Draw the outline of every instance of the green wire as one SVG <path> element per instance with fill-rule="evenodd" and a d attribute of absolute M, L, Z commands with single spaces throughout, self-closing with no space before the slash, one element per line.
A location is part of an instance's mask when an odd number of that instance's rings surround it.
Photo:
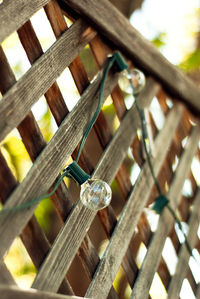
<path fill-rule="evenodd" d="M 38 203 L 42 200 L 51 196 L 52 196 L 59 186 L 65 176 L 67 176 L 67 174 L 68 173 L 64 172 L 63 173 L 59 178 L 51 192 L 48 193 L 33 199 L 26 202 L 20 204 L 13 207 L 4 208 L 1 210 L 1 214 L 6 214 L 13 211 L 19 211 L 30 207 L 37 204 Z"/>
<path fill-rule="evenodd" d="M 100 85 L 99 98 L 99 102 L 95 113 L 86 130 L 83 135 L 78 151 L 77 156 L 75 161 L 78 162 L 80 155 L 85 143 L 88 136 L 99 114 L 102 106 L 103 104 L 103 95 L 105 83 L 107 76 L 109 71 L 113 65 L 115 61 L 115 56 L 112 56 L 110 59 L 107 67 L 103 74 L 103 76 Z"/>
<path fill-rule="evenodd" d="M 116 60 L 121 59 L 120 53 L 116 54 L 115 52 L 112 57 L 109 58 L 109 61 L 107 66 L 103 74 L 102 79 L 100 85 L 99 98 L 99 102 L 96 110 L 93 117 L 85 131 L 80 144 L 75 162 L 77 163 L 79 159 L 82 150 L 88 136 L 100 112 L 101 108 L 103 104 L 103 96 L 105 84 L 106 79 L 109 71 L 113 65 Z M 57 189 L 61 183 L 64 177 L 68 177 L 72 178 L 72 177 L 67 169 L 65 169 L 62 174 L 59 178 L 51 192 L 48 193 L 41 196 L 28 201 L 12 207 L 4 208 L 1 210 L 0 214 L 6 214 L 13 211 L 19 211 L 30 207 L 38 203 L 42 200 L 49 197 L 54 194 L 54 193 Z M 125 65 L 121 65 L 122 68 Z M 119 63 L 118 60 L 117 63 Z"/>
<path fill-rule="evenodd" d="M 165 197 L 162 193 L 160 185 L 155 175 L 154 169 L 152 164 L 151 157 L 147 148 L 146 141 L 144 140 L 149 139 L 148 134 L 146 126 L 146 121 L 144 113 L 144 110 L 140 108 L 140 107 L 137 96 L 135 94 L 134 96 L 134 91 L 135 89 L 133 83 L 131 79 L 131 73 L 129 69 L 128 71 L 130 75 L 129 81 L 132 88 L 134 97 L 135 99 L 136 108 L 138 112 L 140 119 L 141 123 L 142 135 L 142 140 L 144 147 L 145 152 L 147 159 L 148 165 L 155 184 L 160 197 Z M 181 223 L 173 209 L 170 207 L 169 202 L 170 201 L 166 201 L 166 206 L 178 225 L 179 228 L 183 234 L 185 239 L 185 244 L 188 251 L 191 256 L 198 262 L 194 256 L 186 235 L 182 227 Z"/>

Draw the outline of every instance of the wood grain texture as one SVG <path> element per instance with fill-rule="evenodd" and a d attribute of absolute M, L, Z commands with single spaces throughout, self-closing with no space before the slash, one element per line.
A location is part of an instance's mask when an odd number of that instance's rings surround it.
<path fill-rule="evenodd" d="M 139 298 L 143 299 L 148 298 L 149 294 L 149 290 L 155 273 L 159 264 L 162 251 L 167 236 L 172 226 L 174 219 L 171 215 L 167 209 L 165 209 L 159 219 L 158 227 L 153 237 L 144 260 L 137 279 L 132 292 L 131 298 Z M 175 174 L 174 179 L 170 187 L 169 193 L 167 195 L 170 200 L 170 205 L 174 211 L 176 210 L 178 203 L 180 199 L 182 189 L 184 182 L 188 175 L 191 167 L 192 160 L 197 150 L 197 146 L 199 141 L 200 136 L 200 132 L 199 127 L 195 127 L 190 138 L 185 151 L 182 156 Z"/>
<path fill-rule="evenodd" d="M 95 1 L 89 0 L 82 0 L 78 1 L 74 0 L 61 0 L 77 11 L 83 16 L 88 19 L 88 22 L 92 23 L 93 27 L 111 41 L 116 47 L 127 55 L 143 70 L 158 78 L 164 85 L 169 93 L 184 101 L 192 110 L 196 114 L 200 112 L 200 104 L 199 100 L 200 96 L 200 91 L 192 81 L 182 72 L 165 59 L 160 53 L 152 44 L 142 37 L 140 33 L 132 27 L 127 19 L 108 1 L 104 0 Z"/>
<path fill-rule="evenodd" d="M 89 279 L 91 279 L 94 273 L 96 266 L 99 262 L 99 257 L 97 252 L 88 235 L 86 235 L 77 253 L 78 258 L 79 258 L 85 270 L 85 272 Z M 58 1 L 53 0 L 48 3 L 45 7 L 45 11 L 50 22 L 56 38 L 58 38 L 62 33 L 68 29 L 68 28 L 61 10 L 57 2 Z M 90 83 L 86 72 L 82 62 L 78 55 L 72 62 L 69 66 L 69 69 L 73 77 L 76 87 L 81 95 L 87 87 L 88 87 Z M 94 168 L 89 159 L 87 152 L 83 149 L 79 160 L 79 164 L 87 173 L 91 173 Z M 109 295 L 109 298 L 118 298 L 118 297 L 113 287 Z M 50 105 L 53 115 L 54 115 L 54 109 L 55 103 L 51 104 L 48 100 L 48 104 Z M 77 155 L 78 147 L 77 147 L 71 156 L 75 159 Z M 66 214 L 70 210 L 66 211 L 65 209 L 64 213 Z M 63 217 L 62 220 L 65 221 L 66 217 Z M 96 127 L 98 119 L 95 124 Z M 102 112 L 99 113 L 102 115 Z M 60 116 L 60 112 L 58 115 Z"/>
<path fill-rule="evenodd" d="M 33 284 L 33 287 L 40 289 L 50 290 L 55 292 L 58 288 L 73 259 L 78 248 L 96 214 L 96 212 L 89 210 L 82 205 L 80 201 L 79 201 L 72 211 L 69 217 L 66 221 L 65 225 L 55 241 L 52 249 L 42 266 Z M 94 178 L 100 178 L 110 183 L 112 182 L 126 154 L 126 152 L 136 134 L 136 129 L 137 131 L 139 118 L 135 105 L 128 112 L 124 118 L 119 129 L 115 134 L 109 145 L 104 152 L 93 174 Z M 147 105 L 148 100 L 150 102 L 152 98 L 144 98 L 141 92 L 140 99 L 142 105 Z"/>
<path fill-rule="evenodd" d="M 0 265 L 0 285 L 8 285 L 6 286 L 16 285 L 16 283 L 13 277 L 6 266 L 4 262 L 1 262 Z"/>
<path fill-rule="evenodd" d="M 118 221 L 117 225 L 113 233 L 112 238 L 103 256 L 88 290 L 86 294 L 88 297 L 97 298 L 101 297 L 106 298 L 121 263 L 121 261 L 126 251 L 134 232 L 143 209 L 150 194 L 151 188 L 155 185 L 148 166 L 146 163 L 140 173 L 139 177 Z M 169 115 L 163 129 L 158 136 L 155 142 L 155 147 L 157 151 L 153 160 L 153 164 L 155 173 L 157 175 L 167 152 L 167 150 L 172 139 L 176 128 L 179 122 L 182 111 L 178 109 L 173 109 Z M 159 146 L 165 139 L 166 140 L 165 149 Z"/>
<path fill-rule="evenodd" d="M 190 256 L 186 247 L 184 243 L 181 247 L 178 257 L 178 262 L 176 266 L 176 270 L 174 275 L 173 276 L 168 289 L 168 297 L 169 299 L 178 298 L 182 284 L 183 280 L 186 276 L 189 265 L 188 264 Z M 187 236 L 187 239 L 192 249 L 195 245 L 197 238 L 197 232 L 199 224 L 200 216 L 200 211 L 199 207 L 200 203 L 200 191 L 198 191 L 193 205 L 192 212 L 188 224 L 189 228 Z"/>
<path fill-rule="evenodd" d="M 65 119 L 51 140 L 42 152 L 21 184 L 14 191 L 5 205 L 5 207 L 13 206 L 32 199 L 46 193 L 47 191 L 54 181 L 80 140 L 91 115 L 96 111 L 96 106 L 99 100 L 99 86 L 103 72 L 100 72 L 96 79 L 87 89 L 76 106 L 72 111 Z M 15 236 L 19 235 L 24 226 L 28 221 L 36 208 L 35 206 L 27 210 L 24 210 L 19 213 L 15 213 L 15 217 L 11 217 L 12 212 L 5 215 L 0 215 L 1 230 L 0 234 L 2 237 L 2 245 L 0 249 L 1 255 L 2 257 L 11 244 Z M 105 88 L 105 99 L 114 87 L 117 81 L 117 74 L 108 76 Z M 6 227 L 9 232 L 9 234 L 6 233 Z M 24 217 L 20 217 L 22 213 Z"/>
<path fill-rule="evenodd" d="M 36 12 L 46 4 L 47 4 L 49 0 L 21 0 L 17 1 L 7 0 L 0 5 L 0 43 L 8 36 L 13 32 L 17 30 L 20 27 Z"/>
<path fill-rule="evenodd" d="M 61 73 L 72 61 L 89 41 L 97 34 L 82 21 L 79 20 L 71 26 L 45 53 L 38 59 L 22 78 L 8 91 L 0 102 L 0 141 L 15 127 L 19 124 L 28 113 L 35 101 L 37 101 L 50 87 Z"/>
<path fill-rule="evenodd" d="M 28 222 L 20 235 L 22 241 L 34 265 L 38 270 L 42 263 L 47 253 L 51 247 L 45 235 L 34 216 Z M 14 188 L 18 185 L 18 183 L 15 178 L 8 166 L 6 161 L 0 151 L 0 199 L 2 203 L 5 203 L 7 199 L 12 192 Z M 72 290 L 69 284 L 66 279 L 62 283 L 59 292 L 67 294 L 73 294 Z M 4 266 L 0 267 L 1 279 L 9 278 L 9 274 L 7 270 L 7 273 Z M 11 282 L 12 284 L 12 279 Z"/>
<path fill-rule="evenodd" d="M 15 286 L 10 286 L 0 285 L 0 295 L 1 299 L 14 299 L 12 298 L 19 299 L 25 299 L 23 298 L 32 299 L 75 299 L 84 299 L 81 297 L 73 296 L 56 294 L 34 290 L 29 289 L 27 290 L 23 290 Z"/>

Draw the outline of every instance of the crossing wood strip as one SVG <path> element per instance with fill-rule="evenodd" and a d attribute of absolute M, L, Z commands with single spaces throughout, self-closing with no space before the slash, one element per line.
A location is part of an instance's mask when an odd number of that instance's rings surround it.
<path fill-rule="evenodd" d="M 119 219 L 111 240 L 103 256 L 88 290 L 86 294 L 88 297 L 99 298 L 100 293 L 102 297 L 106 298 L 119 267 L 122 259 L 126 251 L 135 229 L 138 221 L 149 195 L 154 182 L 147 164 L 145 162 L 145 165 L 141 171 L 137 182 L 127 202 Z M 157 150 L 153 163 L 155 174 L 157 174 L 162 163 L 175 130 L 179 122 L 182 111 L 177 107 L 172 110 L 167 119 L 164 127 L 158 136 L 155 142 L 155 147 Z M 161 149 L 160 144 L 162 144 L 163 140 L 166 140 L 166 147 Z"/>
<path fill-rule="evenodd" d="M 193 112 L 197 114 L 200 110 L 200 105 L 199 101 L 200 93 L 199 89 L 195 85 L 186 75 L 170 63 L 162 55 L 150 42 L 143 38 L 141 34 L 131 26 L 127 18 L 120 13 L 109 1 L 103 0 L 96 2 L 89 0 L 86 2 L 83 0 L 78 1 L 74 0 L 61 0 L 65 3 L 86 18 L 93 26 L 97 30 L 115 45 L 118 49 L 127 54 L 133 61 L 137 61 L 137 65 L 143 70 L 158 78 L 169 93 L 176 96 L 179 99 L 184 101 Z"/>
<path fill-rule="evenodd" d="M 65 224 L 58 236 L 51 251 L 42 266 L 32 286 L 41 289 L 55 291 L 57 290 L 66 272 L 70 265 L 72 260 L 82 241 L 90 225 L 96 214 L 96 213 L 85 208 L 79 201 L 72 211 Z M 98 177 L 110 183 L 114 178 L 119 167 L 124 158 L 126 152 L 136 133 L 138 126 L 138 121 L 139 117 L 135 105 L 127 113 L 122 122 L 120 127 L 116 132 L 112 140 L 104 152 L 93 174 L 93 178 Z M 141 92 L 141 102 L 146 103 L 144 102 L 151 99 L 143 98 Z"/>
<path fill-rule="evenodd" d="M 0 292 L 1 298 L 5 299 L 13 299 L 11 298 L 22 299 L 26 298 L 31 299 L 37 299 L 41 298 L 46 299 L 83 299 L 83 297 L 72 296 L 68 295 L 55 294 L 41 291 L 28 289 L 29 290 L 23 290 L 15 286 L 12 286 L 0 285 Z"/>
<path fill-rule="evenodd" d="M 0 129 L 1 131 L 0 136 L 1 140 L 15 127 L 20 123 L 29 111 L 34 102 L 38 100 L 49 88 L 60 74 L 67 67 L 83 48 L 97 33 L 87 26 L 82 20 L 79 20 L 71 26 L 33 65 L 17 83 L 8 91 L 0 102 Z"/>
<path fill-rule="evenodd" d="M 56 38 L 58 39 L 68 28 L 65 20 L 59 5 L 58 4 L 56 0 L 52 0 L 44 7 L 45 11 L 50 23 Z M 78 55 L 70 64 L 69 67 L 70 70 L 77 88 L 81 95 L 87 86 L 88 88 L 89 82 L 87 75 L 80 58 Z"/>
<path fill-rule="evenodd" d="M 99 261 L 99 257 L 88 235 L 86 235 L 79 249 L 77 254 L 80 259 L 88 277 L 91 279 L 95 270 L 96 266 Z M 57 1 L 51 1 L 45 6 L 45 10 L 53 30 L 57 39 L 67 28 L 67 26 Z M 82 94 L 85 89 L 89 84 L 89 80 L 88 79 L 87 74 L 78 55 L 72 62 L 69 66 L 69 68 L 74 79 L 76 85 L 80 94 Z M 90 162 L 89 158 L 83 148 L 79 161 L 79 165 L 89 173 L 93 172 L 93 167 Z M 118 298 L 118 297 L 113 287 L 109 295 L 109 298 Z M 77 150 L 76 148 L 72 156 L 75 160 L 77 154 Z M 103 116 L 102 112 L 100 112 L 100 116 Z M 104 123 L 103 129 L 105 126 L 105 121 Z M 98 122 L 97 119 L 95 126 Z M 62 219 L 64 222 L 65 218 Z M 69 211 L 64 212 L 70 212 Z"/>
<path fill-rule="evenodd" d="M 195 280 L 191 270 L 189 266 L 188 270 L 187 275 L 186 279 L 187 278 L 189 282 L 191 287 L 194 294 L 196 294 L 198 287 L 198 285 Z"/>
<path fill-rule="evenodd" d="M 168 289 L 168 298 L 177 298 L 179 294 L 184 277 L 187 272 L 188 264 L 190 256 L 186 247 L 184 243 L 181 247 L 178 258 L 178 261 L 176 266 L 176 270 L 170 283 L 170 285 Z M 200 191 L 198 190 L 194 203 L 191 216 L 188 223 L 189 227 L 187 238 L 191 248 L 193 249 L 194 248 L 197 237 L 197 230 L 199 225 L 200 215 L 199 207 L 200 201 Z"/>
<path fill-rule="evenodd" d="M 108 53 L 109 53 L 109 49 L 105 47 L 101 39 L 97 35 L 90 43 L 91 49 L 96 61 L 99 68 L 101 68 Z M 124 199 L 126 200 L 131 190 L 132 186 L 130 180 L 129 175 L 123 163 L 122 164 L 116 175 L 116 179 L 122 193 Z M 117 220 L 110 206 L 106 209 L 101 211 L 100 210 L 98 214 L 108 237 L 109 239 L 112 232 L 117 222 Z M 122 262 L 122 267 L 126 273 L 129 284 L 133 286 L 138 269 L 132 257 L 130 249 L 128 249 L 124 258 Z M 111 95 L 115 109 L 116 109 L 116 113 L 120 121 L 122 120 L 127 110 L 126 109 L 123 97 L 120 90 L 117 85 L 113 91 L 112 91 Z M 149 98 L 154 96 L 156 92 L 156 86 L 158 89 L 158 85 L 154 84 L 149 80 L 147 82 L 148 84 L 145 90 L 147 95 L 147 89 L 151 82 L 153 87 L 150 94 L 148 93 Z M 97 135 L 100 129 L 100 133 L 103 127 L 105 126 L 99 122 L 100 126 L 99 128 L 94 127 L 97 131 Z M 144 228 L 144 225 L 141 225 L 140 228 L 141 232 Z M 104 146 L 107 144 L 103 144 Z"/>
<path fill-rule="evenodd" d="M 32 25 L 30 21 L 27 21 L 18 31 L 18 35 L 21 42 L 29 60 L 32 65 L 39 57 L 43 55 L 43 51 Z M 56 82 L 54 82 L 50 88 L 46 91 L 44 95 L 46 99 L 50 109 L 54 117 L 57 124 L 58 125 L 59 125 L 68 113 L 68 110 L 63 98 L 63 97 L 58 86 Z"/>
<path fill-rule="evenodd" d="M 8 286 L 12 285 L 16 285 L 16 283 L 13 277 L 7 268 L 4 262 L 1 262 L 0 265 L 0 270 L 1 268 L 0 275 L 0 285 L 8 285 L 6 286 L 10 285 Z"/>
<path fill-rule="evenodd" d="M 17 1 L 7 0 L 2 2 L 0 6 L 1 11 L 0 18 L 0 43 L 13 32 L 17 30 L 19 28 L 36 12 L 46 4 L 47 4 L 49 0 L 26 0 L 28 1 L 21 0 Z"/>
<path fill-rule="evenodd" d="M 33 216 L 26 225 L 22 232 L 20 236 L 23 243 L 36 268 L 39 269 L 40 266 L 47 253 L 50 249 L 50 245 L 47 239 L 37 221 L 35 217 Z M 8 166 L 2 154 L 0 152 L 0 198 L 2 203 L 4 203 L 18 183 L 15 178 Z M 59 290 L 62 293 L 73 294 L 70 286 L 66 279 L 64 280 Z M 2 268 L 0 272 L 4 270 L 2 270 Z"/>
<path fill-rule="evenodd" d="M 17 127 L 22 138 L 24 144 L 27 150 L 32 161 L 34 161 L 44 148 L 46 143 L 40 131 L 37 123 L 31 111 L 29 113 L 19 125 L 18 127 Z M 6 93 L 6 90 L 16 82 L 15 77 L 9 65 L 5 55 L 1 47 L 0 50 L 1 64 L 0 71 L 1 75 L 0 85 L 0 89 L 2 92 L 2 94 Z M 53 195 L 52 199 L 59 202 L 58 210 L 62 208 L 67 211 L 68 205 L 66 200 L 69 196 L 64 184 L 62 183 Z M 16 187 L 16 183 L 12 183 L 11 175 L 9 181 L 10 186 L 8 187 L 9 191 L 6 196 L 4 194 L 4 199 L 8 197 L 11 192 Z M 30 26 L 28 21 L 23 27 L 23 31 L 29 32 L 29 28 Z M 61 195 L 65 199 L 62 203 L 62 207 L 60 201 L 58 201 L 58 194 L 61 199 Z M 31 50 L 30 43 L 27 47 Z M 27 40 L 31 41 L 31 39 L 27 37 Z M 4 179 L 2 176 L 2 182 Z M 56 109 L 58 106 L 56 104 Z M 4 176 L 7 177 L 8 174 Z M 8 171 L 9 167 L 7 170 Z M 1 191 L 2 193 L 2 188 Z"/>
<path fill-rule="evenodd" d="M 27 150 L 32 161 L 34 161 L 44 148 L 46 143 L 40 131 L 37 123 L 31 111 L 28 114 L 18 126 L 17 128 L 22 138 L 24 144 Z M 27 21 L 18 31 L 19 36 L 21 40 L 23 35 L 23 45 L 25 49 L 31 63 L 33 63 L 35 59 L 37 59 L 42 50 L 35 35 L 32 27 L 30 21 Z M 61 94 L 55 82 L 46 93 L 47 100 L 54 105 L 54 114 L 59 116 L 60 124 L 68 111 L 64 102 Z M 15 77 L 9 65 L 2 48 L 0 48 L 1 64 L 1 77 L 0 88 L 3 94 L 16 82 Z M 68 194 L 65 188 L 63 182 L 60 187 L 56 191 L 52 197 L 53 199 L 59 203 L 58 209 L 61 209 L 60 201 L 58 201 L 58 195 L 67 198 Z M 63 206 L 64 211 L 67 207 L 66 200 Z M 34 44 L 34 52 L 32 49 Z M 56 119 L 58 124 L 58 116 Z M 65 114 L 62 113 L 65 112 Z"/>
<path fill-rule="evenodd" d="M 199 283 L 195 294 L 196 295 L 196 299 L 199 299 L 200 297 L 200 285 Z"/>
<path fill-rule="evenodd" d="M 90 42 L 90 47 L 93 55 L 97 64 L 97 65 L 100 70 L 107 58 L 107 56 L 111 51 L 103 42 L 98 35 Z M 132 187 L 130 180 L 129 175 L 123 162 L 122 163 L 116 175 L 116 180 L 124 199 L 126 199 Z M 108 125 L 106 125 L 106 121 L 102 114 L 100 114 L 94 127 L 94 128 L 99 139 L 104 149 L 112 138 Z M 127 110 L 125 106 L 124 100 L 118 85 L 116 85 L 111 94 L 116 112 L 120 122 L 125 114 L 126 114 Z M 105 215 L 104 211 L 100 211 L 99 216 L 103 225 L 105 222 Z M 110 237 L 110 233 L 108 229 L 107 233 Z M 111 216 L 111 212 L 106 214 Z M 111 218 L 116 218 L 112 216 Z M 110 231 L 112 231 L 111 227 Z"/>
<path fill-rule="evenodd" d="M 18 128 L 19 132 L 22 133 L 22 134 L 23 141 L 25 146 L 29 152 L 30 157 L 33 161 L 38 155 L 44 147 L 46 143 L 45 142 L 41 134 L 38 126 L 36 121 L 35 120 L 33 115 L 30 111 L 29 114 L 23 120 L 19 125 Z M 16 83 L 16 80 L 11 68 L 8 62 L 2 47 L 0 47 L 0 90 L 3 96 L 7 91 L 8 90 Z M 27 126 L 30 126 L 28 132 L 27 130 Z M 27 132 L 26 136 L 23 136 L 24 135 L 26 130 Z M 29 136 L 30 137 L 31 135 L 31 138 L 25 138 Z"/>
<path fill-rule="evenodd" d="M 89 278 L 91 279 L 95 270 L 96 266 L 99 261 L 99 257 L 91 243 L 91 242 L 88 236 L 84 238 L 84 239 L 79 249 L 78 254 L 83 264 L 84 268 L 86 268 L 86 272 L 89 272 Z M 74 60 L 70 66 L 69 67 L 80 93 L 82 92 L 89 83 L 86 72 L 85 72 L 81 62 L 78 56 L 75 60 L 78 60 L 77 64 Z M 106 121 L 102 112 L 100 114 L 95 124 L 94 128 L 97 129 L 99 126 L 99 130 L 101 130 L 100 137 L 98 133 L 98 135 L 101 139 L 99 140 L 106 145 L 111 138 L 111 134 L 109 133 L 109 129 L 106 123 Z M 59 34 L 60 22 L 63 21 L 63 17 L 59 8 L 57 2 L 53 1 L 48 4 L 48 11 L 47 9 L 48 17 L 52 25 L 55 26 L 54 15 L 51 11 L 56 9 L 57 13 L 57 21 L 61 21 L 56 25 L 56 33 Z M 82 151 L 81 158 L 79 164 L 85 169 L 89 170 L 89 174 L 93 169 L 90 163 L 89 159 L 87 159 L 87 163 L 83 163 L 85 158 Z M 112 289 L 109 296 L 113 298 L 117 297 L 116 292 Z M 76 82 L 76 78 L 80 78 L 78 82 Z M 76 158 L 76 153 L 75 156 Z"/>
<path fill-rule="evenodd" d="M 98 117 L 96 122 L 94 128 L 101 144 L 104 149 L 110 141 L 112 137 L 111 133 L 106 120 L 103 113 L 101 112 Z M 108 207 L 108 208 L 98 212 L 98 214 L 100 221 L 103 226 L 107 236 L 110 238 L 115 225 L 116 225 L 117 221 L 115 214 L 111 206 Z M 107 49 L 105 49 L 105 46 L 97 35 L 92 41 L 90 45 L 94 56 L 96 61 L 99 68 L 101 68 L 105 62 L 107 58 Z M 132 187 L 128 173 L 125 166 L 122 161 L 122 163 L 116 175 L 116 181 L 120 182 L 119 187 L 122 193 L 126 198 Z M 128 281 L 132 285 L 134 279 L 136 266 L 131 254 L 130 250 L 128 250 L 124 259 L 122 263 L 123 268 L 126 273 Z M 118 110 L 121 109 L 125 115 L 126 110 L 124 110 L 124 102 L 121 98 L 121 108 L 120 108 L 118 104 Z M 115 87 L 110 96 L 112 96 L 114 91 L 118 87 Z M 117 94 L 115 98 L 117 101 Z"/>
<path fill-rule="evenodd" d="M 174 220 L 171 215 L 166 208 L 161 215 L 159 220 L 157 229 L 154 235 L 144 260 L 139 274 L 136 282 L 134 286 L 131 298 L 148 298 L 149 290 L 155 273 L 159 264 L 160 258 L 162 253 L 162 249 L 164 245 L 165 238 L 166 238 L 172 226 Z M 181 158 L 180 163 L 176 171 L 176 174 L 169 191 L 168 196 L 170 200 L 170 205 L 175 211 L 180 198 L 183 184 L 185 179 L 186 179 L 190 169 L 192 160 L 197 148 L 198 143 L 200 135 L 199 127 L 194 128 L 186 148 Z"/>
<path fill-rule="evenodd" d="M 99 97 L 99 86 L 103 70 L 102 70 L 97 77 L 84 93 L 76 107 L 65 119 L 51 140 L 42 152 L 25 178 L 12 194 L 9 201 L 5 205 L 5 207 L 14 206 L 22 202 L 24 202 L 41 195 L 45 193 L 54 181 L 56 176 L 61 170 L 81 138 L 83 133 L 84 128 L 89 118 L 96 110 L 95 102 L 97 104 Z M 2 224 L 0 230 L 2 229 L 2 245 L 0 249 L 1 254 L 0 255 L 3 256 L 15 237 L 20 233 L 23 227 L 30 218 L 35 208 L 35 206 L 23 212 L 23 217 L 21 217 L 20 213 L 16 213 L 15 217 L 10 218 L 9 213 L 5 215 L 0 215 L 0 221 Z M 105 99 L 116 84 L 118 75 L 117 74 L 111 75 L 110 73 L 105 86 Z M 9 230 L 9 234 L 6 234 L 6 230 Z M 38 184 L 40 185 L 40 189 L 38 188 Z M 68 147 L 65 146 L 67 142 Z"/>

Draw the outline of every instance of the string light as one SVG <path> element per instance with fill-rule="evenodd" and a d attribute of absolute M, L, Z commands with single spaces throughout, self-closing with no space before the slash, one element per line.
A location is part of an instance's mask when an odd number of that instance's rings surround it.
<path fill-rule="evenodd" d="M 91 179 L 89 175 L 78 165 L 78 161 L 80 157 L 82 149 L 91 130 L 100 112 L 101 108 L 103 104 L 103 96 L 105 84 L 106 79 L 111 68 L 115 65 L 115 71 L 120 72 L 128 68 L 128 66 L 120 52 L 115 52 L 112 56 L 108 57 L 108 63 L 103 74 L 102 79 L 100 84 L 99 97 L 99 102 L 96 110 L 90 122 L 83 135 L 78 151 L 76 159 L 68 166 L 64 170 L 62 174 L 56 183 L 52 191 L 39 197 L 9 208 L 3 208 L 0 214 L 5 214 L 12 211 L 13 212 L 19 211 L 30 207 L 37 204 L 45 198 L 47 198 L 53 194 L 61 183 L 64 177 L 68 177 L 73 179 L 81 186 L 80 199 L 83 204 L 89 209 L 97 211 L 106 207 L 109 205 L 112 197 L 112 192 L 110 186 L 106 182 L 99 179 Z"/>
<path fill-rule="evenodd" d="M 156 213 L 161 214 L 164 208 L 167 207 L 177 223 L 185 238 L 185 244 L 187 249 L 191 256 L 196 260 L 193 254 L 190 246 L 187 240 L 187 236 L 183 230 L 181 223 L 176 214 L 170 206 L 169 203 L 169 199 L 162 193 L 160 185 L 155 175 L 151 159 L 151 155 L 148 149 L 148 141 L 149 141 L 144 110 L 140 108 L 137 96 L 145 86 L 145 76 L 140 70 L 136 69 L 129 70 L 127 64 L 119 52 L 116 52 L 108 58 L 108 63 L 101 80 L 100 86 L 98 107 L 86 129 L 81 140 L 77 155 L 76 160 L 66 167 L 51 192 L 34 199 L 10 208 L 2 208 L 1 214 L 7 213 L 11 211 L 19 211 L 39 203 L 43 199 L 53 195 L 53 194 L 61 183 L 64 177 L 68 177 L 73 179 L 81 186 L 80 199 L 84 206 L 92 210 L 98 211 L 106 207 L 111 203 L 112 193 L 110 186 L 104 181 L 100 179 L 93 179 L 77 164 L 82 150 L 88 136 L 100 112 L 103 102 L 103 96 L 106 79 L 110 69 L 115 64 L 115 70 L 122 73 L 119 79 L 119 83 L 120 87 L 124 92 L 133 94 L 135 99 L 135 104 L 141 121 L 142 139 L 143 144 L 151 174 L 154 180 L 159 196 L 156 198 L 152 208 Z"/>

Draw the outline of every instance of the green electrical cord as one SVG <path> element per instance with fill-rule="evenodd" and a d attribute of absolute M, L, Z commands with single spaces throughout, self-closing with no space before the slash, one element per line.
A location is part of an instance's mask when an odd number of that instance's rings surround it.
<path fill-rule="evenodd" d="M 152 176 L 159 195 L 156 199 L 152 208 L 152 209 L 156 211 L 157 214 L 161 214 L 164 208 L 166 207 L 174 218 L 185 239 L 185 244 L 188 251 L 190 255 L 194 258 L 196 262 L 198 262 L 194 256 L 186 235 L 182 227 L 181 222 L 176 214 L 169 204 L 169 199 L 162 193 L 160 185 L 155 175 L 152 163 L 150 154 L 147 147 L 146 140 L 149 139 L 147 130 L 146 125 L 146 121 L 144 113 L 144 110 L 140 107 L 137 96 L 134 93 L 135 88 L 131 79 L 131 73 L 129 69 L 128 71 L 130 75 L 129 81 L 133 91 L 133 95 L 134 95 L 136 108 L 138 112 L 140 118 L 142 135 L 142 141 L 147 159 L 148 165 Z"/>
<path fill-rule="evenodd" d="M 84 133 L 79 147 L 77 155 L 76 160 L 69 165 L 63 172 L 59 178 L 51 192 L 46 194 L 15 206 L 8 208 L 4 208 L 1 210 L 1 214 L 5 214 L 13 211 L 19 211 L 30 207 L 37 204 L 42 200 L 51 196 L 57 189 L 61 183 L 64 177 L 69 177 L 74 179 L 80 184 L 84 183 L 90 176 L 84 172 L 82 168 L 77 164 L 81 154 L 83 148 L 87 138 L 99 114 L 103 104 L 103 98 L 106 78 L 107 78 L 109 71 L 114 64 L 116 64 L 117 71 L 122 71 L 128 68 L 128 66 L 125 61 L 120 52 L 115 52 L 112 56 L 108 58 L 108 63 L 104 71 L 100 85 L 99 96 L 99 100 L 97 108 L 89 124 Z"/>

